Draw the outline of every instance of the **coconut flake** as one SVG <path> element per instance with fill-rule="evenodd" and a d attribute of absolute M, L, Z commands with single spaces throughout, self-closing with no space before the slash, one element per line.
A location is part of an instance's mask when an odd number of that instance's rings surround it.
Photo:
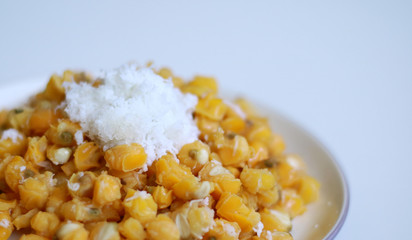
<path fill-rule="evenodd" d="M 127 65 L 111 71 L 106 72 L 102 79 L 102 83 L 98 88 L 86 83 L 67 82 L 63 84 L 66 90 L 65 110 L 71 120 L 78 122 L 91 139 L 99 143 L 105 150 L 117 145 L 137 143 L 143 146 L 147 155 L 147 164 L 150 166 L 154 160 L 168 153 L 176 154 L 183 145 L 197 140 L 199 132 L 192 115 L 198 100 L 196 96 L 189 94 L 184 94 L 178 89 L 174 87 L 172 81 L 163 79 L 149 68 L 143 68 L 137 69 L 137 65 Z"/>
<path fill-rule="evenodd" d="M 264 226 L 262 222 L 259 222 L 254 228 L 253 226 L 253 230 L 257 235 L 259 238 L 263 230 Z"/>
<path fill-rule="evenodd" d="M 83 136 L 83 132 L 80 130 L 79 130 L 75 132 L 74 137 L 77 144 L 77 145 L 81 145 L 82 144 L 84 140 Z"/>
<path fill-rule="evenodd" d="M 2 134 L 2 136 L 0 140 L 4 140 L 8 139 L 12 140 L 13 143 L 17 143 L 17 141 L 23 139 L 23 135 L 16 130 L 17 129 L 9 128 L 11 129 L 4 130 Z"/>

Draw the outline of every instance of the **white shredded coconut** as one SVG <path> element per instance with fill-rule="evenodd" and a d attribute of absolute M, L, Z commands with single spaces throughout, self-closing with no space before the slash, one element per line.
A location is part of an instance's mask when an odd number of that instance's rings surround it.
<path fill-rule="evenodd" d="M 234 237 L 238 238 L 239 234 L 236 230 L 231 224 L 227 223 L 223 223 L 223 230 L 229 235 L 233 237 Z"/>
<path fill-rule="evenodd" d="M 263 230 L 264 226 L 262 222 L 259 222 L 254 228 L 253 226 L 253 231 L 256 232 L 256 233 L 259 238 Z"/>
<path fill-rule="evenodd" d="M 80 186 L 80 184 L 78 183 L 73 183 L 67 182 L 67 185 L 70 190 L 75 191 L 79 190 Z"/>
<path fill-rule="evenodd" d="M 134 195 L 130 197 L 125 199 L 125 201 L 129 201 L 139 198 L 145 199 L 151 196 L 150 195 L 150 194 L 145 191 L 139 191 L 137 190 L 134 194 Z"/>
<path fill-rule="evenodd" d="M 102 83 L 98 88 L 86 83 L 65 82 L 63 86 L 66 90 L 65 110 L 72 120 L 79 122 L 84 131 L 105 150 L 117 145 L 135 143 L 141 144 L 145 149 L 147 156 L 147 163 L 149 167 L 154 160 L 169 152 L 173 154 L 177 153 L 183 145 L 196 141 L 199 131 L 193 119 L 192 114 L 197 103 L 197 97 L 191 94 L 184 94 L 178 89 L 174 87 L 172 81 L 163 79 L 149 68 L 143 68 L 137 69 L 137 65 L 128 65 L 106 72 L 102 79 Z"/>
<path fill-rule="evenodd" d="M 230 101 L 226 100 L 224 100 L 224 103 L 232 109 L 235 113 L 239 115 L 240 118 L 245 119 L 246 119 L 246 115 L 240 107 L 236 104 Z"/>
<path fill-rule="evenodd" d="M 0 140 L 4 140 L 8 139 L 12 140 L 13 143 L 17 143 L 17 140 L 19 140 L 23 139 L 23 135 L 16 130 L 16 129 L 11 128 L 9 129 L 3 131 L 3 132 Z"/>
<path fill-rule="evenodd" d="M 84 140 L 83 136 L 83 132 L 80 130 L 79 130 L 75 132 L 74 137 L 77 144 L 77 145 L 81 145 L 82 144 Z"/>
<path fill-rule="evenodd" d="M 4 228 L 8 228 L 10 224 L 10 221 L 6 219 L 2 219 L 0 222 L 0 226 Z"/>

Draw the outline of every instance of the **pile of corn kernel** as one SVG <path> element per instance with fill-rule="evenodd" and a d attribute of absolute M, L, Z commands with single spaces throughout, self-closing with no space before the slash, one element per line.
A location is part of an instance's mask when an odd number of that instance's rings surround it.
<path fill-rule="evenodd" d="M 19 232 L 22 240 L 47 239 L 114 239 L 203 239 L 207 240 L 258 239 L 284 240 L 291 239 L 291 219 L 305 212 L 307 204 L 316 200 L 319 193 L 319 182 L 306 174 L 304 163 L 298 156 L 284 153 L 285 145 L 281 137 L 272 132 L 266 119 L 258 116 L 250 105 L 242 99 L 230 104 L 217 97 L 217 84 L 213 78 L 197 76 L 187 83 L 173 75 L 169 69 L 163 68 L 155 72 L 166 79 L 170 79 L 182 92 L 195 94 L 199 99 L 193 116 L 201 133 L 198 140 L 184 146 L 176 156 L 168 154 L 155 161 L 146 172 L 137 171 L 137 167 L 145 163 L 144 149 L 138 144 L 120 145 L 104 151 L 84 134 L 78 124 L 69 120 L 60 105 L 65 98 L 63 81 L 87 82 L 98 88 L 99 82 L 86 74 L 67 71 L 61 76 L 52 75 L 44 91 L 33 97 L 29 104 L 20 108 L 0 112 L 0 133 L 4 133 L 0 141 L 0 239 L 7 239 L 15 230 Z M 13 137 L 5 137 L 5 131 L 18 133 Z"/>

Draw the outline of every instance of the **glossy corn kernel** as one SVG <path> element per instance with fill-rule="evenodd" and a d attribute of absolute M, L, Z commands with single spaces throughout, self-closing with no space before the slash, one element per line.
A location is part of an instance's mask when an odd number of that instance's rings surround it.
<path fill-rule="evenodd" d="M 167 239 L 174 240 L 178 240 L 180 239 L 180 235 L 179 230 L 175 223 L 166 215 L 162 214 L 159 214 L 156 218 L 148 222 L 146 228 L 149 239 L 156 240 L 163 240 Z"/>
<path fill-rule="evenodd" d="M 80 171 L 86 171 L 90 169 L 95 168 L 100 166 L 99 160 L 103 155 L 100 149 L 95 142 L 86 142 L 77 147 L 76 151 L 74 153 L 74 164 L 76 168 Z"/>
<path fill-rule="evenodd" d="M 170 206 L 172 202 L 173 198 L 173 192 L 170 190 L 169 190 L 162 186 L 155 186 L 157 187 L 148 188 L 150 189 L 149 191 L 151 194 L 159 209 L 164 209 Z"/>
<path fill-rule="evenodd" d="M 268 144 L 269 152 L 271 156 L 281 156 L 283 153 L 286 147 L 285 143 L 281 135 L 273 134 L 272 135 L 269 140 Z"/>
<path fill-rule="evenodd" d="M 60 117 L 57 112 L 52 109 L 49 108 L 45 109 L 39 108 L 34 110 L 30 117 L 29 122 L 29 127 L 30 131 L 36 135 L 42 135 L 49 129 L 51 125 L 57 123 L 58 118 Z"/>
<path fill-rule="evenodd" d="M 47 140 L 48 139 L 44 136 L 40 137 L 36 137 L 28 138 L 28 147 L 24 157 L 26 161 L 29 161 L 36 165 L 46 160 Z"/>
<path fill-rule="evenodd" d="M 284 188 L 293 187 L 298 184 L 301 179 L 304 175 L 305 166 L 302 160 L 299 156 L 295 155 L 288 155 L 283 159 L 284 160 L 278 163 L 277 169 L 279 180 L 280 185 Z"/>
<path fill-rule="evenodd" d="M 259 192 L 257 195 L 257 201 L 259 206 L 268 208 L 272 206 L 277 203 L 280 197 L 279 193 L 279 189 L 275 186 L 275 187 L 269 190 Z"/>
<path fill-rule="evenodd" d="M 65 202 L 69 200 L 69 194 L 66 186 L 60 186 L 56 187 L 51 191 L 46 203 L 46 210 L 47 212 L 51 212 L 56 214 L 60 217 L 61 215 L 59 210 L 61 205 Z"/>
<path fill-rule="evenodd" d="M 118 224 L 115 222 L 98 222 L 93 228 L 90 233 L 90 240 L 121 240 L 120 235 L 118 229 Z"/>
<path fill-rule="evenodd" d="M 6 212 L 0 212 L 0 240 L 7 240 L 10 236 L 13 230 L 13 224 L 12 224 L 10 215 Z"/>
<path fill-rule="evenodd" d="M 125 172 L 121 171 L 113 170 L 109 170 L 109 174 L 119 178 L 124 186 L 128 188 L 143 190 L 148 183 L 147 178 L 147 174 L 139 173 L 136 171 Z"/>
<path fill-rule="evenodd" d="M 215 219 L 215 223 L 211 229 L 205 235 L 203 239 L 207 239 L 226 240 L 235 240 L 239 239 L 239 235 L 241 231 L 240 227 L 239 226 L 236 222 L 231 222 L 224 219 Z"/>
<path fill-rule="evenodd" d="M 255 238 L 255 237 L 252 239 L 270 240 L 293 240 L 293 237 L 289 234 L 291 233 L 286 232 L 270 231 L 263 231 L 260 237 L 259 238 Z"/>
<path fill-rule="evenodd" d="M 44 97 L 49 100 L 60 102 L 65 99 L 65 91 L 62 85 L 64 81 L 72 80 L 69 77 L 63 78 L 55 74 L 50 77 L 50 78 L 46 87 L 46 88 L 43 93 Z"/>
<path fill-rule="evenodd" d="M 16 207 L 17 204 L 16 199 L 10 200 L 0 199 L 0 211 L 7 211 Z"/>
<path fill-rule="evenodd" d="M 201 133 L 200 132 L 200 137 L 204 139 L 205 140 L 209 140 L 209 136 L 211 135 L 219 129 L 219 121 L 209 119 L 209 118 L 202 116 L 197 116 L 196 119 L 197 126 Z"/>
<path fill-rule="evenodd" d="M 203 97 L 209 94 L 214 95 L 217 93 L 218 88 L 216 80 L 212 77 L 200 76 L 195 76 L 192 81 L 191 81 L 185 85 L 182 86 L 182 91 L 184 92 L 188 92 L 196 95 L 199 97 Z"/>
<path fill-rule="evenodd" d="M 251 157 L 248 161 L 248 166 L 250 167 L 254 167 L 260 162 L 268 159 L 269 157 L 269 152 L 266 144 L 262 142 L 258 141 L 253 141 L 255 142 L 251 142 L 250 147 L 251 145 L 252 151 Z"/>
<path fill-rule="evenodd" d="M 62 165 L 61 168 L 61 169 L 66 176 L 70 176 L 74 173 L 77 172 L 77 169 L 73 160 L 69 160 L 69 161 Z"/>
<path fill-rule="evenodd" d="M 39 210 L 37 209 L 33 209 L 24 214 L 22 214 L 18 216 L 13 220 L 13 225 L 17 228 L 15 229 L 19 230 L 23 228 L 27 228 L 30 227 L 30 222 L 32 218 Z"/>
<path fill-rule="evenodd" d="M 244 168 L 241 174 L 240 175 L 240 181 L 241 179 L 243 185 L 249 192 L 254 194 L 258 192 L 261 192 L 266 191 L 272 189 L 275 185 L 275 179 L 273 175 L 266 169 L 259 169 L 247 168 L 248 167 Z"/>
<path fill-rule="evenodd" d="M 208 96 L 202 99 L 200 99 L 195 109 L 195 113 L 206 117 L 212 120 L 214 120 L 218 121 L 222 120 L 227 110 L 227 107 L 224 103 L 222 99 L 216 98 L 212 95 L 208 95 Z"/>
<path fill-rule="evenodd" d="M 304 176 L 300 182 L 298 192 L 299 194 L 302 198 L 306 205 L 307 204 L 316 201 L 319 197 L 319 192 L 320 184 L 317 180 L 312 177 L 308 176 Z"/>
<path fill-rule="evenodd" d="M 144 224 L 156 217 L 157 209 L 157 205 L 152 196 L 144 191 L 137 191 L 130 189 L 128 189 L 127 193 L 124 199 L 123 204 L 125 208 L 126 213 L 131 214 L 129 215 L 138 220 L 143 224 Z"/>
<path fill-rule="evenodd" d="M 110 149 L 105 152 L 104 157 L 109 168 L 117 170 L 126 172 L 134 170 L 142 167 L 146 162 L 147 156 L 144 149 L 140 144 L 133 143 L 129 145 L 119 145 L 114 147 Z"/>
<path fill-rule="evenodd" d="M 302 214 L 306 211 L 306 209 L 304 201 L 301 196 L 297 193 L 295 189 L 283 189 L 281 195 L 282 197 L 276 206 L 288 212 L 292 219 L 293 218 Z"/>
<path fill-rule="evenodd" d="M 240 179 L 235 178 L 231 172 L 222 166 L 220 162 L 213 160 L 205 165 L 199 173 L 199 177 L 203 180 L 209 181 L 214 183 L 214 189 L 212 195 L 218 199 L 223 192 L 229 192 L 235 194 L 239 192 L 241 185 Z"/>
<path fill-rule="evenodd" d="M 248 160 L 250 156 L 250 152 L 248 143 L 246 139 L 242 136 L 240 135 L 228 135 L 227 138 L 221 146 L 218 146 L 218 154 L 224 166 L 236 166 L 234 167 L 240 166 L 240 165 Z"/>
<path fill-rule="evenodd" d="M 21 200 L 20 201 L 21 205 L 25 207 L 27 209 L 39 208 L 39 209 L 44 207 L 47 201 L 48 196 L 48 192 L 49 190 L 47 185 L 43 182 L 37 179 L 32 178 L 28 178 L 23 184 L 18 186 L 20 196 Z"/>
<path fill-rule="evenodd" d="M 239 98 L 235 100 L 235 104 L 237 104 L 246 115 L 250 117 L 251 116 L 255 116 L 256 114 L 256 110 L 254 106 L 248 101 L 247 100 L 242 98 Z"/>
<path fill-rule="evenodd" d="M 121 191 L 120 193 L 121 184 L 119 179 L 115 177 L 105 174 L 101 174 L 95 181 L 93 192 L 93 203 L 99 206 L 107 204 L 112 202 L 121 198 Z"/>
<path fill-rule="evenodd" d="M 193 200 L 185 203 L 172 212 L 171 216 L 178 228 L 182 239 L 199 239 L 213 226 L 214 222 L 213 217 L 215 212 L 207 206 L 206 200 Z"/>
<path fill-rule="evenodd" d="M 32 229 L 36 231 L 36 233 L 42 236 L 50 237 L 54 235 L 58 229 L 60 224 L 60 221 L 56 214 L 45 212 L 37 212 L 31 219 L 31 225 Z"/>
<path fill-rule="evenodd" d="M 249 208 L 255 210 L 257 210 L 259 206 L 258 205 L 258 201 L 257 194 L 253 194 L 248 191 L 247 191 L 243 186 L 238 194 L 238 196 L 242 198 L 244 204 Z"/>
<path fill-rule="evenodd" d="M 80 131 L 81 129 L 80 125 L 78 124 L 65 119 L 66 120 L 61 120 L 55 124 L 53 124 L 45 134 L 46 135 L 48 140 L 55 144 L 59 145 L 60 146 L 67 147 L 77 145 L 77 143 L 75 137 L 76 132 Z"/>
<path fill-rule="evenodd" d="M 183 164 L 191 169 L 192 173 L 196 175 L 204 165 L 205 164 L 209 161 L 210 150 L 209 146 L 205 144 L 200 141 L 195 141 L 195 142 L 184 145 L 179 152 L 177 156 L 181 164 Z"/>
<path fill-rule="evenodd" d="M 265 208 L 259 212 L 261 217 L 261 222 L 263 223 L 265 231 L 266 230 L 273 231 L 288 232 L 290 231 L 292 226 L 291 219 L 288 213 L 273 209 L 267 209 Z"/>
<path fill-rule="evenodd" d="M 197 178 L 193 177 L 189 177 L 182 179 L 180 182 L 175 184 L 172 188 L 174 195 L 181 199 L 185 200 L 200 199 L 205 197 L 209 195 L 209 193 L 213 191 L 213 186 L 210 182 L 206 181 L 200 182 Z"/>
<path fill-rule="evenodd" d="M 223 218 L 229 221 L 237 222 L 242 230 L 242 231 L 246 232 L 251 231 L 253 227 L 259 223 L 260 219 L 260 215 L 252 209 L 248 208 L 243 202 L 239 196 L 229 193 L 224 192 L 220 198 L 216 206 L 217 214 L 218 216 Z"/>
<path fill-rule="evenodd" d="M 63 223 L 59 229 L 56 234 L 57 239 L 62 240 L 87 240 L 89 235 L 89 232 L 85 229 L 83 224 L 81 223 L 68 221 Z"/>
<path fill-rule="evenodd" d="M 48 238 L 35 234 L 26 234 L 22 235 L 19 239 L 20 240 L 48 240 Z"/>
<path fill-rule="evenodd" d="M 120 234 L 130 240 L 139 240 L 146 239 L 146 233 L 144 228 L 140 222 L 136 219 L 130 217 L 126 219 L 119 223 L 118 228 Z M 165 226 L 161 226 L 162 229 Z"/>
<path fill-rule="evenodd" d="M 4 157 L 7 155 L 23 155 L 26 147 L 27 145 L 27 139 L 22 135 L 20 136 L 15 139 L 6 138 L 2 138 L 2 134 L 0 134 L 0 158 Z"/>
<path fill-rule="evenodd" d="M 156 183 L 161 185 L 167 188 L 167 189 L 171 189 L 173 185 L 174 185 L 182 180 L 183 178 L 193 176 L 193 175 L 190 170 L 190 169 L 185 166 L 179 164 L 173 156 L 169 155 L 165 155 L 155 162 L 156 176 Z"/>
<path fill-rule="evenodd" d="M 22 157 L 18 156 L 14 156 L 16 157 L 12 157 L 5 170 L 5 180 L 10 189 L 14 191 L 14 192 L 18 192 L 18 186 L 25 178 L 33 176 L 35 171 L 34 170 L 30 165 L 29 163 L 25 161 Z"/>
<path fill-rule="evenodd" d="M 4 126 L 11 128 L 16 129 L 22 132 L 27 135 L 30 134 L 29 121 L 30 118 L 32 113 L 33 113 L 34 109 L 25 107 L 23 108 L 19 108 L 8 112 L 7 118 L 5 123 Z"/>
<path fill-rule="evenodd" d="M 245 129 L 246 125 L 245 121 L 241 117 L 235 116 L 231 117 L 229 117 L 221 121 L 220 125 L 221 125 L 225 132 L 231 132 L 239 134 L 243 132 Z"/>
<path fill-rule="evenodd" d="M 60 147 L 56 145 L 53 145 L 47 149 L 47 157 L 53 164 L 57 165 L 61 165 L 67 162 L 70 158 L 72 154 L 72 149 L 67 147 Z"/>
<path fill-rule="evenodd" d="M 93 195 L 94 186 L 96 178 L 96 175 L 92 172 L 87 171 L 85 172 L 80 172 L 72 175 L 67 183 L 67 187 L 70 194 L 74 197 L 87 197 L 91 198 Z M 100 181 L 102 181 L 101 178 Z"/>

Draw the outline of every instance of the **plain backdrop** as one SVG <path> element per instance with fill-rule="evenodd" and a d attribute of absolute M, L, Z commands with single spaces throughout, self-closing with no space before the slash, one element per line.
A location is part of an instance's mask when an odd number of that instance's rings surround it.
<path fill-rule="evenodd" d="M 217 76 L 221 87 L 272 107 L 294 120 L 314 134 L 337 156 L 349 180 L 351 195 L 351 205 L 347 220 L 337 239 L 410 239 L 412 191 L 411 187 L 412 149 L 412 1 L 387 0 L 281 1 L 38 1 L 0 1 L 0 87 L 27 78 L 58 73 L 67 68 L 93 70 L 112 68 L 131 61 L 142 63 L 152 59 L 158 66 L 168 66 L 185 78 L 197 73 Z"/>

